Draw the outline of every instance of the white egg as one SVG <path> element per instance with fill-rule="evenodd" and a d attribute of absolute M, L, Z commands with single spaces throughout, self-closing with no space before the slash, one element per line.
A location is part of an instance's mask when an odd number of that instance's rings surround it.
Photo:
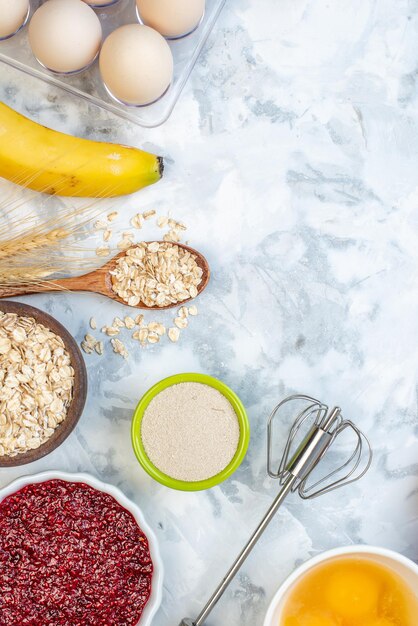
<path fill-rule="evenodd" d="M 138 15 L 141 21 L 145 24 L 155 29 L 166 38 L 177 38 L 190 33 L 197 27 L 205 11 L 205 0 L 136 0 Z"/>
<path fill-rule="evenodd" d="M 164 38 L 152 28 L 137 24 L 128 24 L 120 27 L 109 35 L 103 45 L 100 55 L 100 71 L 105 85 L 111 94 L 117 99 L 127 104 L 136 105 L 144 105 L 155 101 L 165 92 L 171 82 L 173 74 L 173 58 L 170 48 Z"/>
<path fill-rule="evenodd" d="M 95 58 L 100 48 L 102 37 L 102 31 L 100 21 L 94 11 L 81 0 L 49 0 L 39 7 L 33 16 L 29 26 L 29 40 L 33 53 L 40 63 L 52 71 L 63 73 L 76 72 L 88 66 Z"/>
<path fill-rule="evenodd" d="M 17 32 L 25 22 L 29 11 L 29 0 L 0 0 L 0 39 L 9 37 Z"/>

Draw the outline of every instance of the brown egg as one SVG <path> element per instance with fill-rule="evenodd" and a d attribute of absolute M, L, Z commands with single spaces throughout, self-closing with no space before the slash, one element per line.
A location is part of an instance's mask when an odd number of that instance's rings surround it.
<path fill-rule="evenodd" d="M 205 11 L 205 0 L 136 0 L 138 15 L 141 21 L 145 24 L 155 29 L 166 38 L 177 38 L 188 34 L 194 30 L 199 23 Z"/>
<path fill-rule="evenodd" d="M 9 37 L 17 32 L 25 22 L 29 11 L 29 0 L 0 0 L 0 40 Z"/>
<path fill-rule="evenodd" d="M 32 50 L 35 56 L 42 65 L 53 71 L 63 73 L 76 72 L 88 66 L 95 58 L 100 48 L 102 37 L 102 31 L 100 21 L 94 11 L 81 0 L 50 0 L 38 8 L 31 20 L 29 27 L 29 39 Z"/>
<path fill-rule="evenodd" d="M 170 48 L 164 38 L 152 28 L 137 24 L 130 24 L 121 27 L 111 33 L 105 41 L 100 54 L 100 72 L 105 85 L 110 93 L 121 102 L 132 105 L 144 105 L 156 101 L 167 89 L 172 81 L 173 71 L 173 58 Z"/>

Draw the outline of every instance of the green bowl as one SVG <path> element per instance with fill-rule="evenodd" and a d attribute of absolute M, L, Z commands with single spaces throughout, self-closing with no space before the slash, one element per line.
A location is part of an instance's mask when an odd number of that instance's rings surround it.
<path fill-rule="evenodd" d="M 250 438 L 250 430 L 248 418 L 244 407 L 240 399 L 229 387 L 219 380 L 207 375 L 195 373 L 184 373 L 168 377 L 159 382 L 149 389 L 142 398 L 137 406 L 133 416 L 131 431 L 133 449 L 138 460 L 146 472 L 158 482 L 173 489 L 188 491 L 197 491 L 211 488 L 221 483 L 233 474 L 241 464 L 246 454 Z M 205 384 L 214 388 L 224 395 L 233 407 L 236 413 L 240 429 L 240 436 L 236 452 L 230 463 L 223 471 L 208 479 L 190 482 L 174 479 L 161 471 L 149 460 L 143 445 L 141 435 L 141 424 L 144 413 L 153 398 L 163 390 L 173 385 L 185 382 L 193 382 Z"/>

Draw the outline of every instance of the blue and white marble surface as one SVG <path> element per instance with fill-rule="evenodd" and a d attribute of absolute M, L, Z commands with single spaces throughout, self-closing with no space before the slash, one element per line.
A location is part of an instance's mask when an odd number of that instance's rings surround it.
<path fill-rule="evenodd" d="M 140 505 L 158 535 L 166 572 L 163 602 L 154 626 L 176 626 L 184 615 L 195 616 L 266 510 L 278 488 L 266 475 L 266 418 L 281 398 L 296 391 L 308 393 L 338 405 L 369 434 L 375 453 L 374 465 L 365 479 L 350 488 L 307 503 L 292 496 L 265 535 L 207 624 L 218 625 L 262 626 L 266 608 L 276 588 L 299 563 L 328 548 L 361 542 L 390 547 L 418 561 L 418 424 L 417 420 L 418 316 L 418 0 L 230 0 L 170 120 L 162 127 L 148 131 L 134 126 L 5 67 L 0 67 L 1 99 L 46 124 L 76 134 L 138 145 L 167 155 L 166 176 L 161 183 L 113 204 L 123 214 L 145 209 L 169 210 L 189 225 L 189 242 L 207 255 L 213 270 L 213 281 L 198 303 L 200 313 L 177 345 L 166 343 L 141 350 L 130 344 L 131 358 L 127 362 L 108 351 L 106 358 L 87 356 L 90 390 L 86 409 L 77 429 L 59 450 L 33 465 L 0 472 L 0 487 L 19 475 L 50 469 L 88 472 L 118 486 Z M 139 468 L 130 445 L 130 419 L 139 397 L 157 380 L 180 371 L 202 371 L 221 378 L 241 396 L 251 418 L 252 438 L 247 458 L 237 473 L 223 485 L 206 493 L 176 493 L 156 484 Z M 93 310 L 100 323 L 129 312 L 119 305 L 95 296 L 58 294 L 25 299 L 53 314 L 81 341 Z"/>

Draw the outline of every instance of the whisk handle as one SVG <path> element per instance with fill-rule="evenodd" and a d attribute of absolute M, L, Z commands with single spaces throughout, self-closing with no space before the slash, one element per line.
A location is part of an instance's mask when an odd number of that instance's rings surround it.
<path fill-rule="evenodd" d="M 229 585 L 239 570 L 261 536 L 292 489 L 298 478 L 293 476 L 289 476 L 261 522 L 234 563 L 229 570 L 196 620 L 184 619 L 179 626 L 202 626 Z"/>

